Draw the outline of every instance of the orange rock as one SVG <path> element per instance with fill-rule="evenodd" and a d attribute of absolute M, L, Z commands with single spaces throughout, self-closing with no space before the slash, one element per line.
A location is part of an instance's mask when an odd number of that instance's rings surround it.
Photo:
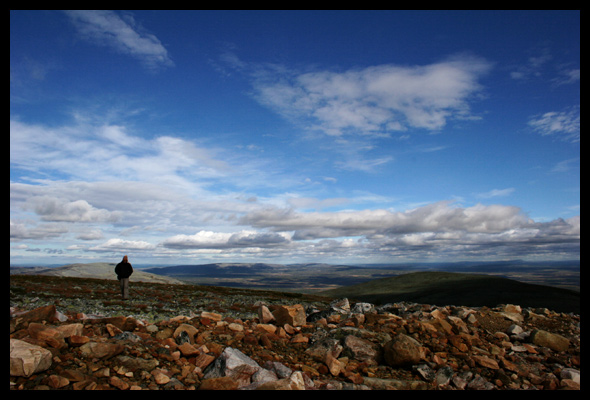
<path fill-rule="evenodd" d="M 48 378 L 48 386 L 53 387 L 51 388 L 58 389 L 67 386 L 70 382 L 67 378 L 57 375 L 50 375 Z"/>
<path fill-rule="evenodd" d="M 280 325 L 289 324 L 293 326 L 301 326 L 306 324 L 306 316 L 305 311 L 302 305 L 298 304 L 291 306 L 278 306 L 273 313 L 276 320 L 276 324 L 280 326 Z"/>

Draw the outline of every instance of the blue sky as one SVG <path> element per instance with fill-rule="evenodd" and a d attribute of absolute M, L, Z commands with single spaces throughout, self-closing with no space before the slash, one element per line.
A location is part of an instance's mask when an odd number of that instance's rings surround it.
<path fill-rule="evenodd" d="M 548 260 L 580 258 L 580 11 L 96 11 L 10 11 L 10 103 L 11 263 L 54 263 L 116 261 L 126 254 L 136 263 L 159 264 L 222 262 L 277 262 L 376 263 L 513 259 Z"/>

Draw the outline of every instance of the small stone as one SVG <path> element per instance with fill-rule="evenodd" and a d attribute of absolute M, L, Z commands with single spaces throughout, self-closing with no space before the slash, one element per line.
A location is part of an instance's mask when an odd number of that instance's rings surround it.
<path fill-rule="evenodd" d="M 55 305 L 49 305 L 34 309 L 18 316 L 14 318 L 15 322 L 16 329 L 20 329 L 28 323 L 33 322 L 43 322 L 41 321 L 53 322 L 55 319 L 56 309 Z"/>
<path fill-rule="evenodd" d="M 94 358 L 105 359 L 112 357 L 120 353 L 124 350 L 124 345 L 117 343 L 110 343 L 88 342 L 80 347 L 80 350 L 83 356 L 90 358 Z"/>
<path fill-rule="evenodd" d="M 404 334 L 400 333 L 394 338 L 383 346 L 384 356 L 385 361 L 389 366 L 394 367 L 416 364 L 420 361 L 422 351 L 420 343 L 414 339 Z"/>
<path fill-rule="evenodd" d="M 200 354 L 195 360 L 195 366 L 201 368 L 201 370 L 203 370 L 212 363 L 215 359 L 215 357 L 207 354 Z"/>
<path fill-rule="evenodd" d="M 48 378 L 48 386 L 49 386 L 54 389 L 58 389 L 67 386 L 70 382 L 67 378 L 57 375 L 53 374 L 55 375 L 50 375 Z"/>
<path fill-rule="evenodd" d="M 367 340 L 351 335 L 345 337 L 343 342 L 346 356 L 346 354 L 352 358 L 362 362 L 365 362 L 369 365 L 377 365 L 380 359 L 380 350 L 378 346 Z"/>
<path fill-rule="evenodd" d="M 178 348 L 184 357 L 190 357 L 195 356 L 200 354 L 199 350 L 189 343 L 184 343 L 178 347 Z"/>
<path fill-rule="evenodd" d="M 451 380 L 452 376 L 453 378 L 454 370 L 449 366 L 444 366 L 437 371 L 435 375 L 435 380 L 437 385 L 440 386 L 447 386 Z"/>
<path fill-rule="evenodd" d="M 231 323 L 228 325 L 228 329 L 235 332 L 242 332 L 244 329 L 243 325 L 236 323 Z"/>
<path fill-rule="evenodd" d="M 101 377 L 109 377 L 110 375 L 110 368 L 106 367 L 102 368 L 93 373 L 93 376 L 100 378 Z"/>
<path fill-rule="evenodd" d="M 371 313 L 375 312 L 375 306 L 370 303 L 360 302 L 355 304 L 351 311 L 354 314 L 364 314 Z"/>
<path fill-rule="evenodd" d="M 327 365 L 329 371 L 333 376 L 337 376 L 339 375 L 341 371 L 343 371 L 344 367 L 343 363 L 329 355 L 328 356 L 326 362 L 326 367 Z"/>
<path fill-rule="evenodd" d="M 122 330 L 116 326 L 112 324 L 109 323 L 105 325 L 108 332 L 111 337 L 116 335 L 122 333 Z"/>
<path fill-rule="evenodd" d="M 64 338 L 68 338 L 74 335 L 75 335 L 79 336 L 83 334 L 83 324 L 79 323 L 75 323 L 71 324 L 57 326 L 54 328 L 61 332 Z"/>
<path fill-rule="evenodd" d="M 552 333 L 542 330 L 535 330 L 530 334 L 530 339 L 532 343 L 537 345 L 547 347 L 555 351 L 567 351 L 571 342 L 566 338 L 560 335 Z"/>
<path fill-rule="evenodd" d="M 467 387 L 468 389 L 477 390 L 491 390 L 495 388 L 495 385 L 491 383 L 484 378 L 479 375 L 477 375 L 468 383 Z"/>
<path fill-rule="evenodd" d="M 32 338 L 37 339 L 43 342 L 49 346 L 55 348 L 60 349 L 68 346 L 64 341 L 64 337 L 63 333 L 51 326 L 46 325 L 34 322 L 31 322 L 28 327 L 29 334 Z"/>
<path fill-rule="evenodd" d="M 208 312 L 203 311 L 201 314 L 201 318 L 206 318 L 213 321 L 221 321 L 222 317 L 222 315 L 216 313 Z"/>
<path fill-rule="evenodd" d="M 72 335 L 67 340 L 71 347 L 78 347 L 89 342 L 90 338 L 86 336 Z"/>
<path fill-rule="evenodd" d="M 162 385 L 166 384 L 170 381 L 170 377 L 164 373 L 159 369 L 154 369 L 151 373 L 155 380 L 158 385 Z"/>
<path fill-rule="evenodd" d="M 560 377 L 563 379 L 570 379 L 577 383 L 578 384 L 580 384 L 580 371 L 576 370 L 572 368 L 564 368 L 560 373 Z"/>
<path fill-rule="evenodd" d="M 262 331 L 273 334 L 276 332 L 277 328 L 275 325 L 269 324 L 264 324 L 257 324 L 256 329 Z"/>
<path fill-rule="evenodd" d="M 498 365 L 497 361 L 485 356 L 472 356 L 473 360 L 474 360 L 480 365 L 486 368 L 495 369 L 499 369 L 499 365 Z"/>
<path fill-rule="evenodd" d="M 308 343 L 309 339 L 309 338 L 305 336 L 301 333 L 300 333 L 296 335 L 289 341 L 292 343 Z"/>
<path fill-rule="evenodd" d="M 125 390 L 129 389 L 130 385 L 126 382 L 116 376 L 112 376 L 109 380 L 109 384 L 121 390 Z"/>
<path fill-rule="evenodd" d="M 278 306 L 276 310 L 273 313 L 277 325 L 281 325 L 288 324 L 294 327 L 299 326 L 305 325 L 306 321 L 306 316 L 305 311 L 302 305 L 298 304 L 291 306 Z"/>
<path fill-rule="evenodd" d="M 346 298 L 341 298 L 343 299 L 338 299 L 331 302 L 330 305 L 331 310 L 335 311 L 341 314 L 346 314 L 351 312 L 349 300 Z"/>
<path fill-rule="evenodd" d="M 183 323 L 179 325 L 176 329 L 173 334 L 173 337 L 176 339 L 182 332 L 186 332 L 186 333 L 191 344 L 194 344 L 194 337 L 198 334 L 198 330 L 195 326 Z"/>
<path fill-rule="evenodd" d="M 275 319 L 273 315 L 270 311 L 266 305 L 260 305 L 258 309 L 258 313 L 259 321 L 264 324 L 268 324 L 270 322 L 274 321 Z"/>
<path fill-rule="evenodd" d="M 510 335 L 517 335 L 522 333 L 523 331 L 522 327 L 516 324 L 512 324 L 507 328 L 506 333 L 508 333 Z"/>
<path fill-rule="evenodd" d="M 420 364 L 415 367 L 415 369 L 424 380 L 428 382 L 432 382 L 436 377 L 436 375 L 435 371 L 426 364 Z"/>

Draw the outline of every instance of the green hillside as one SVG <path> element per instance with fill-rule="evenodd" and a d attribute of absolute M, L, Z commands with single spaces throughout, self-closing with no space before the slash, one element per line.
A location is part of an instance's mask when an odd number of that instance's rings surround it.
<path fill-rule="evenodd" d="M 440 305 L 486 306 L 494 307 L 499 304 L 516 304 L 526 307 L 544 307 L 558 311 L 580 313 L 580 293 L 565 289 L 524 283 L 509 279 L 487 275 L 441 272 L 428 271 L 404 274 L 399 276 L 373 280 L 360 284 L 324 291 L 318 294 L 334 297 L 341 297 L 378 304 L 403 301 Z"/>

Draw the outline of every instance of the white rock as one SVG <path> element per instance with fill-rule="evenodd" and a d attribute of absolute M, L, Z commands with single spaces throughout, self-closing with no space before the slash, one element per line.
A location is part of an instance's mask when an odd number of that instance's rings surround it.
<path fill-rule="evenodd" d="M 560 375 L 562 379 L 570 379 L 579 384 L 580 384 L 580 371 L 576 370 L 572 368 L 565 368 L 561 371 Z"/>
<path fill-rule="evenodd" d="M 35 373 L 46 370 L 52 365 L 52 355 L 50 351 L 39 346 L 33 345 L 17 339 L 10 339 L 10 376 L 22 376 L 27 377 Z"/>

